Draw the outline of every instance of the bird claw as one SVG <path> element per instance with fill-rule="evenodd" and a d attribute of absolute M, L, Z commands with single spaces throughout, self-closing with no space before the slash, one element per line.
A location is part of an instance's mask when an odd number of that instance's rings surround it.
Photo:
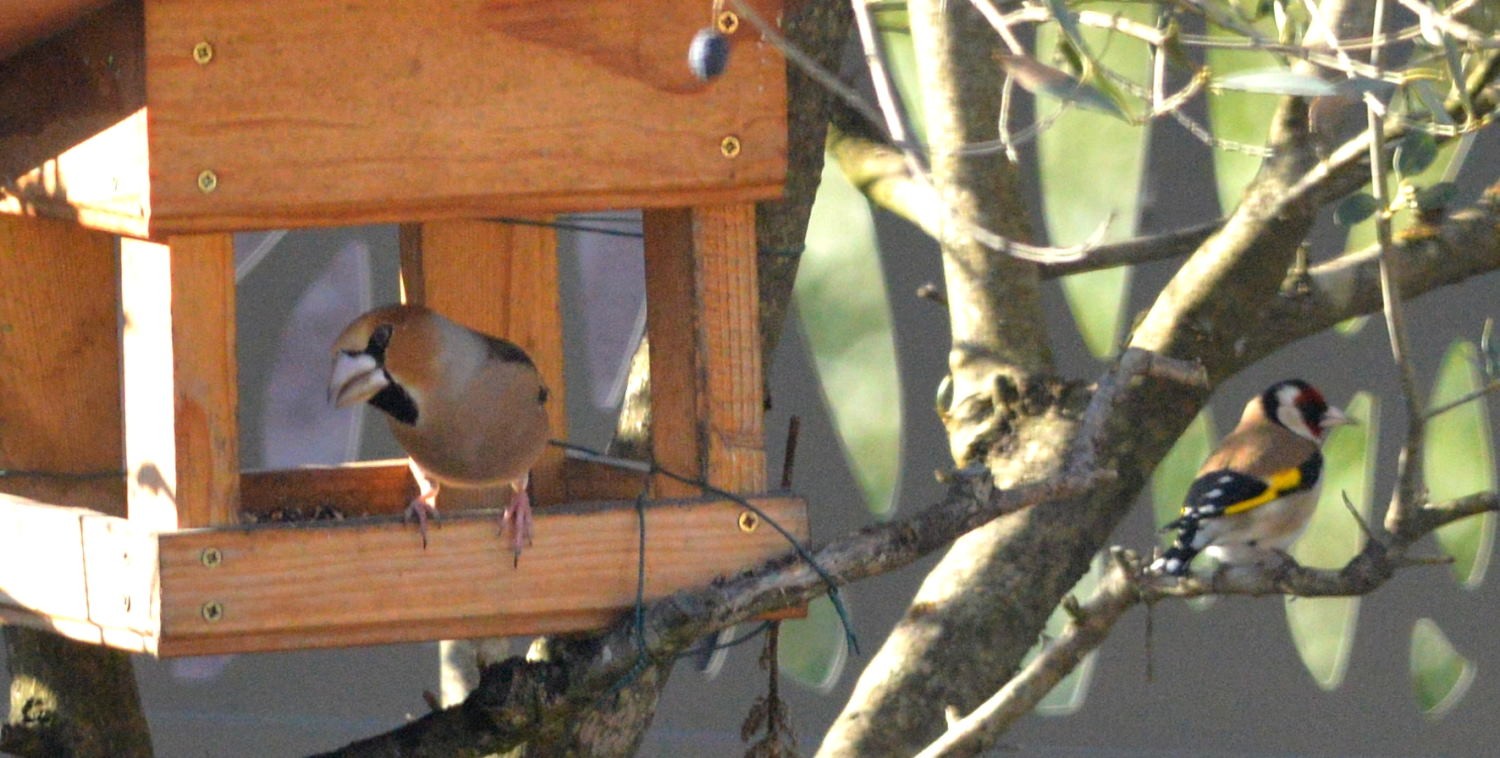
<path fill-rule="evenodd" d="M 510 532 L 514 558 L 513 565 L 518 566 L 520 553 L 532 543 L 532 510 L 529 496 L 523 487 L 515 492 L 508 507 L 504 511 L 501 518 L 501 533 Z"/>
<path fill-rule="evenodd" d="M 440 524 L 441 518 L 436 505 L 430 501 L 435 500 L 435 492 L 430 495 L 419 495 L 410 502 L 403 515 L 403 523 L 417 522 L 421 537 L 423 549 L 427 549 L 428 541 L 427 522 L 431 520 Z"/>

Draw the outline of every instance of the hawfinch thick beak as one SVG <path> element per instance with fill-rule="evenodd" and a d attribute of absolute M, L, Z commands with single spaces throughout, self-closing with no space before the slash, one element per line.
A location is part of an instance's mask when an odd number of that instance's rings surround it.
<path fill-rule="evenodd" d="M 364 353 L 354 354 L 340 352 L 335 357 L 330 380 L 328 396 L 338 409 L 368 400 L 388 385 L 390 381 L 385 372 L 373 356 Z"/>
<path fill-rule="evenodd" d="M 1357 421 L 1349 417 L 1337 407 L 1329 406 L 1322 417 L 1321 425 L 1326 428 L 1344 425 L 1357 425 Z"/>

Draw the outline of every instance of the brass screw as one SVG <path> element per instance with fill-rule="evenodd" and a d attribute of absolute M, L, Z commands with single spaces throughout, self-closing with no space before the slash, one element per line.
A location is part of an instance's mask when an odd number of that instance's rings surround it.
<path fill-rule="evenodd" d="M 738 28 L 740 20 L 736 13 L 729 11 L 721 11 L 716 18 L 716 27 L 720 33 L 727 35 L 735 32 Z"/>
<path fill-rule="evenodd" d="M 201 607 L 201 615 L 204 620 L 211 623 L 219 621 L 224 617 L 224 608 L 218 601 L 207 601 Z"/>
<path fill-rule="evenodd" d="M 218 178 L 215 172 L 211 170 L 205 169 L 198 174 L 197 181 L 197 185 L 200 191 L 205 194 L 211 193 L 216 190 L 218 183 Z"/>
<path fill-rule="evenodd" d="M 200 553 L 200 561 L 204 567 L 213 568 L 219 566 L 223 561 L 223 555 L 219 549 L 211 547 L 206 547 Z"/>
<path fill-rule="evenodd" d="M 723 138 L 720 143 L 721 153 L 725 158 L 732 159 L 736 158 L 740 153 L 742 149 L 741 143 L 738 137 L 733 135 L 728 135 Z"/>
<path fill-rule="evenodd" d="M 192 51 L 192 57 L 194 61 L 201 65 L 205 65 L 212 61 L 214 54 L 213 46 L 208 41 L 201 41 L 195 45 Z"/>
<path fill-rule="evenodd" d="M 745 510 L 739 514 L 738 521 L 738 525 L 741 531 L 748 534 L 757 530 L 759 525 L 760 519 L 753 511 Z"/>

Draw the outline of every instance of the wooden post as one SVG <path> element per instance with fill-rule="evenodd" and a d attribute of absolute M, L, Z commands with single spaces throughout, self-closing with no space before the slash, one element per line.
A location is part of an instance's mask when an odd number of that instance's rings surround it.
<path fill-rule="evenodd" d="M 46 502 L 87 507 L 116 515 L 125 515 L 122 469 L 121 415 L 114 244 L 111 235 L 89 231 L 67 222 L 24 217 L 0 217 L 0 267 L 9 283 L 0 289 L 0 445 L 0 468 L 34 473 L 0 478 L 0 491 Z"/>
<path fill-rule="evenodd" d="M 109 579 L 91 574 L 79 551 L 81 529 L 96 516 L 50 504 L 65 503 L 123 515 L 119 343 L 113 238 L 66 222 L 24 217 L 0 218 L 0 271 L 6 271 L 7 285 L 0 289 L 0 426 L 0 468 L 30 471 L 33 475 L 0 478 L 0 491 L 39 498 L 60 518 L 25 522 L 24 529 L 7 520 L 4 568 L 7 581 L 18 576 L 36 581 L 6 582 L 0 617 L 49 631 L 8 625 L 3 631 L 11 677 L 12 719 L 45 718 L 56 732 L 83 743 L 99 745 L 100 755 L 149 756 L 150 743 L 128 655 L 56 636 L 68 632 L 99 642 L 109 640 L 88 612 L 87 579 Z M 151 604 L 140 601 L 135 617 L 117 594 L 99 616 L 137 620 Z M 41 618 L 15 608 L 29 601 L 72 610 L 64 619 Z M 118 570 L 131 563 L 128 553 L 110 566 Z M 60 529 L 37 529 L 43 523 L 63 522 Z M 61 750 L 50 743 L 39 750 Z"/>
<path fill-rule="evenodd" d="M 756 492 L 765 489 L 762 378 L 759 347 L 754 208 L 750 203 L 644 212 L 648 335 L 650 344 L 653 452 L 657 463 L 676 472 L 699 477 L 714 485 L 735 492 Z M 655 486 L 661 498 L 698 495 L 696 488 L 661 479 Z"/>
<path fill-rule="evenodd" d="M 476 220 L 453 220 L 401 225 L 400 237 L 402 289 L 405 301 L 423 304 L 468 327 L 520 344 L 535 361 L 550 392 L 547 405 L 553 439 L 567 438 L 567 426 L 562 327 L 558 290 L 555 230 L 551 227 Z M 563 500 L 562 450 L 549 447 L 531 474 L 532 488 L 540 505 Z"/>
<path fill-rule="evenodd" d="M 133 239 L 121 239 L 120 280 L 123 323 L 126 469 L 130 520 L 149 529 L 164 530 L 235 523 L 238 511 L 239 481 L 237 413 L 237 367 L 235 351 L 235 301 L 232 235 L 226 233 L 171 237 L 167 246 Z"/>

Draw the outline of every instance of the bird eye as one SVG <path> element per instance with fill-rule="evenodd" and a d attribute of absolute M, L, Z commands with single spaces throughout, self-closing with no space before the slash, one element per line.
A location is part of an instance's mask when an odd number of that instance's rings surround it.
<path fill-rule="evenodd" d="M 382 324 L 373 331 L 370 337 L 364 352 L 378 359 L 382 358 L 386 350 L 393 331 L 392 325 L 388 324 Z"/>

